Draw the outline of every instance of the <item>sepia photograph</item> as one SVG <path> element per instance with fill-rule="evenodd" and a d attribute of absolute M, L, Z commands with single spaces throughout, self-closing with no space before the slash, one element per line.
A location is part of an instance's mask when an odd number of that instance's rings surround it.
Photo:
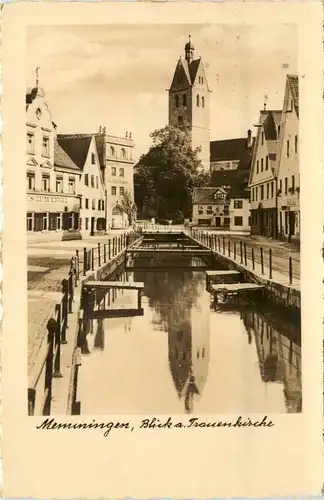
<path fill-rule="evenodd" d="M 263 498 L 319 496 L 323 483 L 323 216 L 323 10 L 319 2 L 152 2 L 15 2 L 2 9 L 2 100 L 3 216 L 2 455 L 5 498 L 200 498 Z"/>
<path fill-rule="evenodd" d="M 27 29 L 26 134 L 26 224 L 28 251 L 28 415 L 95 414 L 297 413 L 302 411 L 302 378 L 300 260 L 299 85 L 296 25 L 236 25 L 190 24 L 120 26 L 34 26 Z"/>

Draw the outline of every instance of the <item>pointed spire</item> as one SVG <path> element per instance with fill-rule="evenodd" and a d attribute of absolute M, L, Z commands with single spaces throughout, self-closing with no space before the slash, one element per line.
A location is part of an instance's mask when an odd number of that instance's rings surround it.
<path fill-rule="evenodd" d="M 185 58 L 189 64 L 193 59 L 194 53 L 194 46 L 191 41 L 191 35 L 189 35 L 189 41 L 186 43 L 185 48 Z"/>
<path fill-rule="evenodd" d="M 267 108 L 267 104 L 268 96 L 266 93 L 264 96 L 264 112 Z"/>

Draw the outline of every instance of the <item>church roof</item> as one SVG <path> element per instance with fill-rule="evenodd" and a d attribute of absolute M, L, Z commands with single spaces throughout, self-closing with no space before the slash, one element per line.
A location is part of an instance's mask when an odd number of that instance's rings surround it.
<path fill-rule="evenodd" d="M 57 140 L 59 144 L 64 151 L 81 170 L 83 170 L 87 157 L 91 141 L 93 136 L 85 134 L 72 134 L 70 135 L 62 134 L 57 135 Z"/>
<path fill-rule="evenodd" d="M 190 66 L 187 61 L 185 61 L 189 67 L 189 70 L 191 82 L 192 85 L 195 81 L 196 76 L 201 60 L 201 58 L 191 61 Z"/>

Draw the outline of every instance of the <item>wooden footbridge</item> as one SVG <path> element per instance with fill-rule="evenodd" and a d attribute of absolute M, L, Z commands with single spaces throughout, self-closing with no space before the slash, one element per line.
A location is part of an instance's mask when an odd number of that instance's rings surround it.
<path fill-rule="evenodd" d="M 261 292 L 265 286 L 248 282 L 242 282 L 243 277 L 239 271 L 231 270 L 218 270 L 216 271 L 212 270 L 210 271 L 206 271 L 206 289 L 213 295 L 215 303 L 217 303 L 219 295 L 223 295 L 225 299 L 229 297 L 238 296 L 252 292 Z"/>

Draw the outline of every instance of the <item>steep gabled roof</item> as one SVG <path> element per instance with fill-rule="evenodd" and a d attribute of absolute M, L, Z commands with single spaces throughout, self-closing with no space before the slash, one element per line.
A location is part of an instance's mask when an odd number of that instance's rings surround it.
<path fill-rule="evenodd" d="M 62 148 L 59 144 L 56 138 L 54 141 L 54 166 L 80 171 L 80 169 Z"/>
<path fill-rule="evenodd" d="M 298 118 L 299 118 L 299 80 L 297 75 L 287 75 L 287 78 L 288 84 L 290 88 L 294 107 Z"/>
<path fill-rule="evenodd" d="M 201 62 L 201 58 L 197 59 L 196 59 L 191 62 L 189 67 L 189 71 L 192 85 L 194 84 L 198 69 Z"/>
<path fill-rule="evenodd" d="M 238 184 L 236 185 L 231 187 L 229 191 L 228 190 L 227 198 L 230 199 L 238 199 L 236 198 L 243 199 L 248 199 L 250 198 L 250 194 L 249 190 L 246 185 L 247 184 Z"/>
<path fill-rule="evenodd" d="M 93 135 L 79 134 L 74 134 L 70 135 L 62 134 L 58 134 L 57 139 L 58 143 L 65 152 L 80 169 L 83 170 L 87 157 Z"/>
<path fill-rule="evenodd" d="M 192 60 L 189 64 L 187 60 L 180 57 L 177 64 L 172 81 L 171 85 L 169 90 L 181 90 L 184 86 L 183 82 L 178 83 L 177 79 L 180 74 L 184 72 L 187 82 L 188 86 L 194 85 L 199 67 L 202 65 L 202 59 L 200 58 Z M 209 89 L 206 77 L 205 82 L 208 91 Z"/>
<path fill-rule="evenodd" d="M 210 162 L 227 161 L 231 161 L 240 160 L 243 154 L 246 149 L 247 143 L 247 138 L 237 138 L 235 139 L 230 139 L 215 141 L 210 141 Z"/>
<path fill-rule="evenodd" d="M 212 204 L 223 203 L 223 200 L 219 200 L 215 199 L 215 194 L 219 192 L 220 191 L 226 194 L 227 190 L 223 188 L 219 187 L 197 187 L 193 189 L 192 202 L 194 204 Z"/>
<path fill-rule="evenodd" d="M 106 146 L 105 135 L 104 133 L 97 133 L 99 134 L 95 134 L 95 138 L 97 150 L 100 165 L 101 169 L 105 167 L 105 159 L 106 161 L 105 154 L 106 154 L 105 149 Z"/>

